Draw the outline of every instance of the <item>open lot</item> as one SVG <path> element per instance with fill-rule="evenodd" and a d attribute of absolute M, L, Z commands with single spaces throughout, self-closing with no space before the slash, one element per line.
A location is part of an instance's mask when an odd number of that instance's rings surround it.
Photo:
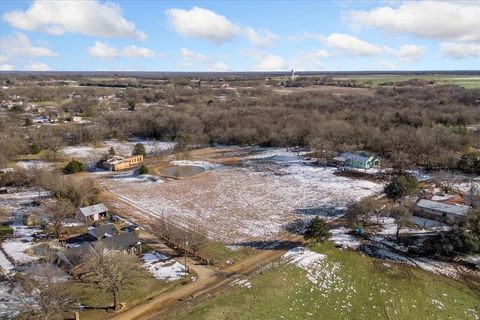
<path fill-rule="evenodd" d="M 308 163 L 283 149 L 230 148 L 226 151 L 219 148 L 191 156 L 198 161 L 175 162 L 179 165 L 192 165 L 204 166 L 207 170 L 199 175 L 184 179 L 149 182 L 136 182 L 131 180 L 107 179 L 105 185 L 111 192 L 137 209 L 139 215 L 148 215 L 158 218 L 162 217 L 181 226 L 198 231 L 215 240 L 230 244 L 246 244 L 253 241 L 277 240 L 282 233 L 300 220 L 306 219 L 314 213 L 333 218 L 338 216 L 340 210 L 350 201 L 373 194 L 382 190 L 382 185 L 374 182 L 352 179 L 336 176 L 333 168 L 318 167 Z M 217 151 L 222 151 L 222 156 L 217 155 Z"/>

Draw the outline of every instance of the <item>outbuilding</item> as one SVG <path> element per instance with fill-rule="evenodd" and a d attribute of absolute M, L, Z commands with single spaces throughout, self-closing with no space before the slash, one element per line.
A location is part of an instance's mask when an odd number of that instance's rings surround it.
<path fill-rule="evenodd" d="M 107 207 L 102 203 L 101 203 L 90 206 L 77 209 L 75 213 L 76 218 L 80 221 L 86 224 L 90 224 L 96 221 L 98 221 L 107 218 L 109 215 Z"/>
<path fill-rule="evenodd" d="M 416 207 L 416 211 L 418 215 L 438 221 L 449 223 L 464 220 L 471 207 L 463 205 L 453 205 L 435 201 L 424 199 L 422 199 L 417 202 Z"/>

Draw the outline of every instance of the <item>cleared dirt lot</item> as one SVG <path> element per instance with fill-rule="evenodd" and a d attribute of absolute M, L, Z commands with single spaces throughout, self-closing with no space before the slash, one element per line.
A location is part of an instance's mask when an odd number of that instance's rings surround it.
<path fill-rule="evenodd" d="M 192 155 L 193 160 L 172 162 L 179 165 L 199 165 L 207 168 L 205 172 L 194 177 L 178 180 L 159 180 L 155 181 L 128 179 L 105 179 L 105 186 L 122 201 L 129 203 L 138 210 L 137 214 L 164 217 L 174 223 L 200 232 L 215 240 L 230 244 L 242 244 L 253 241 L 277 240 L 285 230 L 314 214 L 336 217 L 348 201 L 367 196 L 381 190 L 382 186 L 374 182 L 351 179 L 334 175 L 334 169 L 314 166 L 284 149 L 272 149 L 220 148 L 201 151 Z"/>

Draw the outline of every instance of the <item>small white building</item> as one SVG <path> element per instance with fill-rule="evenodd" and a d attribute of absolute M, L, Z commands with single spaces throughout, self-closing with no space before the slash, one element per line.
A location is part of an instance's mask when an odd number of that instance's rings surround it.
<path fill-rule="evenodd" d="M 90 224 L 96 221 L 101 220 L 108 217 L 108 210 L 106 206 L 102 203 L 101 203 L 90 206 L 77 209 L 75 213 L 76 218 L 80 221 L 86 224 Z"/>

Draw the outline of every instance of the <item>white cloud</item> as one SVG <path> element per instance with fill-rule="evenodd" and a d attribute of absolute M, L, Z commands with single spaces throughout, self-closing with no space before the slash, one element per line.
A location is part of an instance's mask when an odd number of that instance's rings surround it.
<path fill-rule="evenodd" d="M 20 56 L 35 57 L 33 56 L 49 57 L 58 56 L 58 53 L 54 52 L 49 49 L 45 47 L 39 46 L 33 46 L 29 38 L 24 34 L 20 32 L 16 32 L 14 36 L 3 38 L 0 41 L 0 47 L 2 51 L 5 56 Z"/>
<path fill-rule="evenodd" d="M 198 7 L 194 7 L 189 10 L 174 8 L 166 10 L 166 14 L 169 21 L 170 26 L 179 34 L 187 37 L 196 38 L 207 40 L 217 45 L 231 41 L 239 36 L 244 36 L 254 47 L 264 48 L 272 46 L 279 37 L 268 29 L 261 29 L 257 31 L 250 27 L 243 27 L 230 21 L 225 17 L 210 10 Z"/>
<path fill-rule="evenodd" d="M 126 57 L 139 58 L 151 58 L 155 56 L 156 52 L 147 48 L 134 46 L 135 45 L 131 45 L 124 47 L 122 50 L 122 55 Z"/>
<path fill-rule="evenodd" d="M 255 47 L 262 48 L 266 48 L 272 46 L 274 43 L 278 38 L 279 37 L 267 29 L 263 29 L 259 31 L 261 32 L 257 32 L 253 29 L 249 27 L 245 27 L 247 28 L 244 28 L 244 33 L 247 38 Z"/>
<path fill-rule="evenodd" d="M 454 43 L 446 42 L 440 44 L 441 51 L 443 57 L 449 57 L 458 59 L 462 59 L 472 57 L 480 57 L 480 44 L 458 43 Z"/>
<path fill-rule="evenodd" d="M 416 61 L 420 59 L 425 55 L 426 49 L 425 47 L 412 44 L 404 44 L 406 45 L 402 45 L 399 49 L 393 49 L 389 47 L 385 46 L 384 47 L 385 52 L 405 62 L 411 62 Z"/>
<path fill-rule="evenodd" d="M 352 22 L 354 26 L 361 27 L 375 27 L 387 32 L 395 34 L 407 33 L 421 38 L 462 41 L 476 41 L 480 40 L 480 3 L 475 1 L 467 2 L 427 1 L 406 1 L 396 8 L 390 6 L 378 7 L 367 11 L 359 10 L 354 10 L 348 14 L 348 20 Z"/>
<path fill-rule="evenodd" d="M 380 62 L 381 65 L 390 70 L 394 70 L 397 69 L 397 65 L 394 63 L 388 61 L 382 60 Z"/>
<path fill-rule="evenodd" d="M 240 32 L 239 27 L 235 25 L 225 17 L 210 10 L 197 7 L 194 7 L 189 10 L 175 8 L 169 9 L 166 12 L 170 24 L 176 32 L 184 36 L 205 39 L 216 44 L 219 44 L 230 41 Z"/>
<path fill-rule="evenodd" d="M 213 61 L 212 59 L 203 54 L 184 48 L 180 49 L 180 55 L 182 59 L 181 63 L 177 65 L 182 68 L 187 68 L 191 69 L 195 67 L 195 63 L 199 63 L 202 67 L 203 70 L 208 71 L 213 71 L 222 72 L 230 70 L 227 64 L 220 62 Z"/>
<path fill-rule="evenodd" d="M 0 71 L 10 71 L 15 70 L 15 67 L 13 65 L 7 64 L 0 64 Z"/>
<path fill-rule="evenodd" d="M 210 70 L 212 71 L 221 72 L 225 72 L 230 70 L 227 64 L 226 64 L 222 62 L 218 62 L 210 65 Z"/>
<path fill-rule="evenodd" d="M 341 51 L 352 55 L 361 56 L 370 56 L 379 54 L 382 52 L 382 48 L 346 34 L 333 33 L 328 36 L 320 36 L 320 40 L 328 46 L 335 48 Z"/>
<path fill-rule="evenodd" d="M 147 48 L 139 47 L 132 45 L 127 46 L 121 49 L 118 49 L 100 41 L 96 41 L 94 45 L 89 48 L 89 53 L 93 56 L 100 58 L 107 58 L 105 59 L 122 57 L 133 58 L 151 58 L 157 55 L 156 52 Z"/>
<path fill-rule="evenodd" d="M 290 35 L 288 35 L 285 39 L 290 42 L 301 42 L 309 39 L 313 39 L 317 37 L 313 34 L 308 32 L 301 32 L 296 34 Z"/>
<path fill-rule="evenodd" d="M 255 69 L 259 71 L 282 71 L 287 70 L 289 69 L 288 65 L 284 59 L 283 57 L 277 55 L 267 54 L 258 60 Z"/>
<path fill-rule="evenodd" d="M 5 21 L 15 28 L 28 31 L 45 32 L 57 35 L 61 35 L 67 32 L 80 33 L 92 36 L 146 39 L 145 34 L 137 30 L 134 24 L 123 17 L 120 7 L 114 3 L 108 2 L 104 3 L 94 0 L 86 0 L 78 1 L 74 0 L 52 1 L 43 1 L 35 0 L 26 11 L 20 10 L 11 11 L 4 14 Z"/>
<path fill-rule="evenodd" d="M 39 62 L 33 62 L 33 61 L 28 64 L 24 66 L 24 69 L 28 71 L 46 71 L 50 70 L 49 66 L 47 64 Z"/>
<path fill-rule="evenodd" d="M 206 55 L 193 51 L 189 50 L 185 48 L 183 48 L 180 50 L 180 54 L 183 60 L 190 60 L 204 62 L 208 62 L 210 61 L 208 57 Z"/>

